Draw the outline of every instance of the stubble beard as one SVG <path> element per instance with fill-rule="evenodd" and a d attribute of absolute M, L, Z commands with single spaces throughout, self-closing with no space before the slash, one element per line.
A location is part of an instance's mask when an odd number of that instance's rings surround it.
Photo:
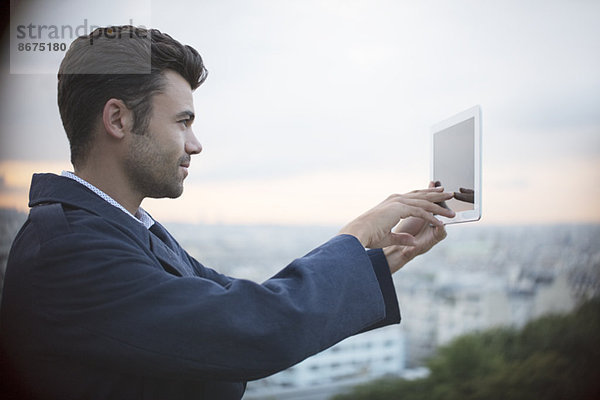
<path fill-rule="evenodd" d="M 130 147 L 128 156 L 125 162 L 125 170 L 131 185 L 144 198 L 178 198 L 183 192 L 183 180 L 180 176 L 179 167 L 182 159 L 176 159 L 172 155 L 161 152 L 149 138 L 149 133 L 142 135 L 138 135 Z"/>

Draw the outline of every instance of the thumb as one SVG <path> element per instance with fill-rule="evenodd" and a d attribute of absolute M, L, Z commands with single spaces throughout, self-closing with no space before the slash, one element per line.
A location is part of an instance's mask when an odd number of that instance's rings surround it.
<path fill-rule="evenodd" d="M 414 236 L 408 233 L 396 233 L 392 232 L 390 236 L 391 245 L 416 246 L 416 240 Z"/>
<path fill-rule="evenodd" d="M 409 217 L 401 222 L 399 226 L 395 230 L 395 232 L 400 233 L 408 233 L 414 236 L 420 232 L 425 224 L 426 221 L 420 218 L 414 217 Z"/>
<path fill-rule="evenodd" d="M 441 227 L 435 227 L 433 233 L 434 239 L 437 241 L 435 242 L 439 242 L 441 241 L 447 237 L 447 233 L 444 227 L 443 226 Z"/>

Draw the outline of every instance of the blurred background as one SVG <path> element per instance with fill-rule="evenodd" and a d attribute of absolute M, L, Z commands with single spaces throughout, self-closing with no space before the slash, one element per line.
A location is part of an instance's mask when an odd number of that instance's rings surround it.
<path fill-rule="evenodd" d="M 156 28 L 197 49 L 203 57 L 210 77 L 194 94 L 196 114 L 194 129 L 205 150 L 193 159 L 183 196 L 175 200 L 144 200 L 143 207 L 167 226 L 191 253 L 206 264 L 236 276 L 262 280 L 335 233 L 340 226 L 394 192 L 405 192 L 428 185 L 430 159 L 429 129 L 435 123 L 479 103 L 483 111 L 483 219 L 478 223 L 450 227 L 447 241 L 394 276 L 404 318 L 401 326 L 357 340 L 272 378 L 249 385 L 248 398 L 326 398 L 357 383 L 385 376 L 426 379 L 431 369 L 426 362 L 443 346 L 461 335 L 500 326 L 521 329 L 530 321 L 549 313 L 568 313 L 598 294 L 600 261 L 600 98 L 600 2 L 594 0 L 560 1 L 402 1 L 148 0 L 88 2 L 65 0 L 13 0 L 1 40 L 0 91 L 0 185 L 1 261 L 5 263 L 10 243 L 26 215 L 28 189 L 32 173 L 70 170 L 68 145 L 56 104 L 56 70 L 74 34 L 90 33 L 92 27 L 127 24 Z M 19 43 L 58 43 L 56 51 L 19 51 Z"/>

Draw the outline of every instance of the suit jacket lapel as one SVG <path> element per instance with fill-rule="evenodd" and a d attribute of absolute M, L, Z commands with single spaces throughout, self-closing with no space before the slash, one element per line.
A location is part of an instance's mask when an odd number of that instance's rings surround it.
<path fill-rule="evenodd" d="M 150 249 L 152 252 L 159 260 L 166 271 L 172 274 L 180 276 L 193 276 L 194 274 L 189 269 L 185 262 L 170 248 L 160 239 L 156 235 L 149 231 L 148 231 L 150 239 Z"/>

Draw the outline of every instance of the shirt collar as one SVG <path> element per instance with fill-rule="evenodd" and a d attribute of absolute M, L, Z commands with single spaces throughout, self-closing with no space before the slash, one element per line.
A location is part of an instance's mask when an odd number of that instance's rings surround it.
<path fill-rule="evenodd" d="M 68 171 L 62 171 L 61 176 L 69 178 L 74 180 L 86 187 L 110 204 L 124 212 L 146 227 L 148 229 L 155 223 L 148 213 L 141 207 L 138 208 L 135 215 L 132 214 L 128 211 L 120 204 L 108 195 L 90 183 L 79 177 L 73 173 Z"/>

